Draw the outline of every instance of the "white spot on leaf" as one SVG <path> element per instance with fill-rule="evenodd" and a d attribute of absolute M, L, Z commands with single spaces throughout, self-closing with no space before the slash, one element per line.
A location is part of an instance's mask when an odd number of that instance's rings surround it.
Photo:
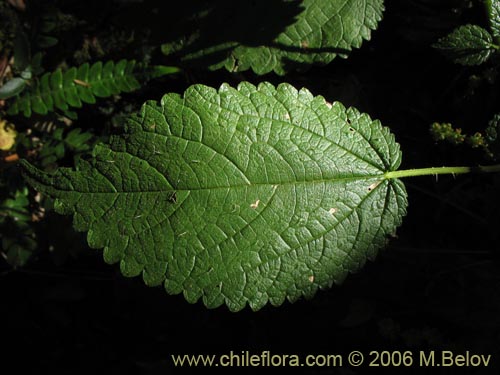
<path fill-rule="evenodd" d="M 330 207 L 329 212 L 331 215 L 335 214 L 338 210 L 337 208 L 331 208 Z"/>
<path fill-rule="evenodd" d="M 260 201 L 258 198 L 257 200 L 249 206 L 253 209 L 257 209 L 260 203 Z"/>
<path fill-rule="evenodd" d="M 310 275 L 308 279 L 309 281 L 309 282 L 313 283 L 315 279 L 313 274 L 312 276 L 311 274 L 311 277 Z"/>
<path fill-rule="evenodd" d="M 382 181 L 377 181 L 375 182 L 368 187 L 368 191 L 371 191 L 377 187 Z"/>

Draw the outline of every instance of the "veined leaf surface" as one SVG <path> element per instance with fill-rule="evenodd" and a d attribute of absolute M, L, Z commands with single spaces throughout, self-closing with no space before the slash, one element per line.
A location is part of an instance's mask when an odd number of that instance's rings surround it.
<path fill-rule="evenodd" d="M 486 0 L 485 2 L 487 7 L 490 25 L 490 28 L 494 37 L 499 39 L 500 35 L 500 0 Z"/>
<path fill-rule="evenodd" d="M 54 174 L 46 174 L 27 163 L 23 164 L 28 181 L 37 189 L 55 198 L 57 212 L 74 215 L 74 227 L 80 231 L 87 231 L 89 246 L 104 249 L 105 262 L 119 262 L 124 276 L 141 275 L 147 285 L 163 284 L 170 294 L 182 293 L 189 302 L 202 298 L 207 307 L 216 307 L 224 303 L 233 311 L 241 310 L 247 303 L 256 311 L 269 302 L 274 305 L 314 295 L 317 290 L 342 282 L 348 273 L 358 270 L 368 259 L 373 259 L 389 234 L 393 234 L 405 213 L 407 202 L 404 186 L 399 180 L 386 178 L 384 173 L 398 169 L 401 158 L 400 148 L 386 127 L 353 109 L 347 109 L 339 103 L 329 104 L 320 96 L 315 97 L 305 89 L 298 91 L 288 84 L 278 85 L 241 83 L 236 89 L 224 84 L 217 90 L 201 85 L 190 86 L 183 95 L 166 94 L 159 103 L 147 101 L 139 115 L 130 119 L 124 133 L 96 147 L 90 159 L 80 161 L 75 169 L 61 168 Z"/>
<path fill-rule="evenodd" d="M 456 29 L 433 44 L 433 47 L 441 51 L 446 56 L 456 63 L 468 66 L 479 65 L 487 61 L 490 56 L 497 47 L 493 42 L 492 37 L 488 31 L 477 25 L 463 25 Z"/>
<path fill-rule="evenodd" d="M 183 35 L 164 44 L 161 49 L 166 55 L 177 54 L 184 63 L 200 65 L 212 69 L 224 68 L 233 72 L 251 69 L 257 74 L 265 74 L 272 71 L 283 76 L 288 71 L 313 64 L 326 64 L 332 61 L 336 56 L 347 57 L 351 50 L 360 47 L 363 41 L 371 39 L 371 32 L 376 29 L 384 8 L 383 0 L 295 0 L 289 1 L 275 0 L 261 1 L 241 0 L 236 2 L 225 0 L 211 1 L 202 6 L 203 2 L 186 0 L 185 5 L 201 7 L 196 17 L 180 17 L 175 14 L 174 26 L 169 22 L 165 23 L 173 30 L 192 30 L 191 34 Z"/>

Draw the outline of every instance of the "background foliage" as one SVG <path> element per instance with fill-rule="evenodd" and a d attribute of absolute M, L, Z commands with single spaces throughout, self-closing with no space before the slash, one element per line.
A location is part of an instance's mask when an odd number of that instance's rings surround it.
<path fill-rule="evenodd" d="M 319 293 L 314 299 L 252 313 L 232 314 L 223 309 L 206 310 L 201 303 L 189 306 L 180 296 L 167 297 L 161 288 L 144 288 L 140 279 L 123 279 L 116 268 L 102 264 L 101 253 L 88 249 L 81 234 L 73 232 L 67 218 L 53 214 L 51 202 L 27 188 L 17 169 L 17 160 L 23 157 L 50 172 L 59 166 L 71 166 L 98 142 L 121 130 L 122 117 L 138 109 L 146 99 L 159 98 L 166 92 L 182 92 L 193 82 L 217 87 L 223 82 L 287 82 L 348 106 L 353 105 L 390 127 L 405 152 L 403 167 L 488 164 L 498 153 L 499 78 L 497 48 L 492 47 L 472 64 L 463 65 L 440 47 L 451 33 L 466 25 L 475 25 L 490 33 L 485 38 L 497 46 L 498 26 L 491 23 L 489 5 L 496 2 L 477 0 L 387 0 L 382 20 L 372 37 L 346 59 L 334 59 L 328 66 L 301 66 L 282 77 L 271 72 L 261 77 L 249 70 L 230 73 L 227 69 L 209 70 L 206 64 L 187 64 L 179 54 L 163 55 L 160 46 L 186 34 L 186 29 L 169 27 L 164 18 L 194 19 L 200 8 L 174 8 L 171 2 L 149 0 L 79 1 L 45 1 L 4 1 L 0 3 L 0 73 L 3 84 L 15 80 L 2 94 L 0 224 L 1 242 L 0 284 L 2 329 L 8 348 L 4 358 L 15 360 L 18 368 L 62 370 L 85 374 L 97 368 L 136 373 L 165 373 L 171 353 L 220 353 L 232 350 L 268 350 L 284 353 L 330 353 L 373 349 L 470 351 L 493 354 L 496 368 L 470 370 L 469 374 L 497 374 L 500 351 L 499 243 L 499 176 L 481 176 L 426 178 L 410 181 L 408 187 L 410 206 L 404 225 L 376 262 L 348 279 L 342 287 Z M 67 113 L 61 108 L 49 114 L 7 115 L 15 96 L 33 89 L 36 78 L 63 68 L 123 59 L 139 61 L 150 66 L 180 66 L 183 73 L 166 75 L 147 82 L 140 80 L 136 91 L 109 95 Z M 297 12 L 283 12 L 279 33 Z M 414 367 L 404 373 L 423 373 Z"/>

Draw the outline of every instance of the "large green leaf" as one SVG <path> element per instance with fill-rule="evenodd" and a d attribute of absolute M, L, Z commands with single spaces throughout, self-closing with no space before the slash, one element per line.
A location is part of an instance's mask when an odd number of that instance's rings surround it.
<path fill-rule="evenodd" d="M 165 54 L 177 53 L 185 63 L 194 63 L 214 69 L 225 68 L 230 71 L 242 71 L 251 68 L 258 74 L 264 74 L 273 71 L 281 75 L 294 68 L 316 63 L 323 64 L 329 63 L 337 56 L 346 57 L 353 48 L 359 48 L 364 40 L 368 40 L 381 18 L 383 10 L 383 0 L 313 0 L 291 1 L 273 0 L 260 2 L 251 0 L 233 1 L 224 0 L 212 1 L 204 7 L 196 0 L 197 6 L 201 7 L 195 17 L 180 17 L 183 26 L 166 22 L 170 29 L 193 31 L 188 35 L 182 35 L 163 45 L 162 49 Z M 187 0 L 183 3 L 190 5 L 193 1 Z M 183 25 L 190 21 L 190 26 Z"/>
<path fill-rule="evenodd" d="M 385 244 L 386 236 L 394 233 L 405 212 L 407 203 L 404 186 L 399 180 L 386 178 L 385 173 L 397 169 L 401 159 L 399 147 L 386 127 L 353 109 L 346 109 L 339 103 L 329 104 L 320 96 L 314 97 L 305 89 L 298 91 L 286 83 L 276 87 L 264 82 L 257 87 L 243 82 L 236 90 L 225 84 L 218 90 L 201 85 L 190 86 L 182 97 L 177 94 L 165 94 L 160 103 L 147 102 L 139 115 L 129 120 L 124 134 L 96 147 L 91 158 L 80 161 L 75 170 L 62 168 L 52 175 L 44 173 L 27 163 L 23 164 L 28 181 L 37 189 L 55 198 L 57 211 L 64 214 L 73 214 L 75 229 L 88 232 L 88 241 L 91 247 L 104 249 L 104 257 L 107 263 L 119 262 L 124 276 L 142 275 L 147 285 L 163 284 L 170 294 L 183 293 L 188 301 L 195 302 L 201 297 L 209 308 L 226 303 L 231 310 L 241 310 L 247 303 L 255 310 L 269 302 L 276 305 L 314 295 L 317 290 L 342 281 L 348 273 L 357 270 Z"/>

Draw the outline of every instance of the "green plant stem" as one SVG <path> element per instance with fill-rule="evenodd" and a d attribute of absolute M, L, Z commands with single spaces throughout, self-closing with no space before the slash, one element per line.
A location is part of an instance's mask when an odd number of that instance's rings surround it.
<path fill-rule="evenodd" d="M 384 175 L 386 179 L 401 178 L 407 177 L 422 176 L 430 175 L 451 174 L 453 175 L 470 173 L 472 172 L 485 173 L 500 172 L 500 164 L 495 165 L 487 166 L 470 167 L 466 167 L 462 166 L 458 167 L 436 167 L 416 169 L 402 170 L 386 172 Z"/>

